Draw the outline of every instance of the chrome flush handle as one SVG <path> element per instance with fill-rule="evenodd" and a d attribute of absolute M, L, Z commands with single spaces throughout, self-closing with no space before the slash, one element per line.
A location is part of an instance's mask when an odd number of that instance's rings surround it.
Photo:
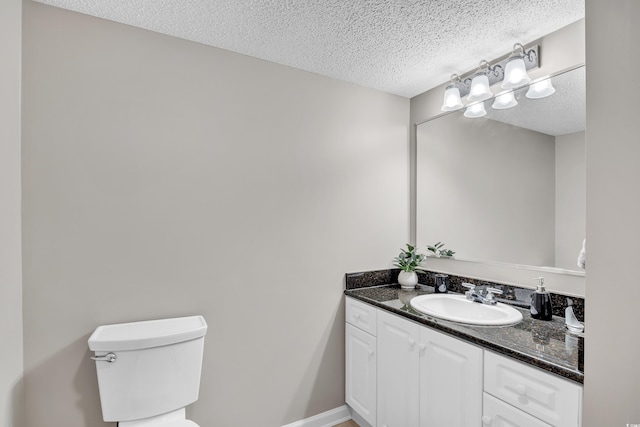
<path fill-rule="evenodd" d="M 110 363 L 116 362 L 117 358 L 116 354 L 115 354 L 111 352 L 107 354 L 99 356 L 94 356 L 90 357 L 92 360 L 97 361 L 102 361 Z"/>

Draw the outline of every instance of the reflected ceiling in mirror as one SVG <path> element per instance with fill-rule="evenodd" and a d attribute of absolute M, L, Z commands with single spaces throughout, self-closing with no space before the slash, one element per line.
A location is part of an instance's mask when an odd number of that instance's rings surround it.
<path fill-rule="evenodd" d="M 444 242 L 447 248 L 455 251 L 458 259 L 555 268 L 566 270 L 579 270 L 576 261 L 585 233 L 585 164 L 584 141 L 585 117 L 585 66 L 550 77 L 556 92 L 547 98 L 530 99 L 525 96 L 528 87 L 517 89 L 514 94 L 519 105 L 502 111 L 491 108 L 492 100 L 485 101 L 487 115 L 481 118 L 463 117 L 463 110 L 440 115 L 417 126 L 416 243 L 423 250 L 437 242 Z"/>

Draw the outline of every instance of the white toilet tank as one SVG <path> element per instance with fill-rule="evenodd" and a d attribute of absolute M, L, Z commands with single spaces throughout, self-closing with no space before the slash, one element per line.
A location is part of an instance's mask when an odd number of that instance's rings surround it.
<path fill-rule="evenodd" d="M 198 400 L 204 341 L 207 325 L 202 316 L 185 317 L 99 326 L 88 340 L 90 350 L 94 350 L 103 419 L 107 422 L 132 421 L 155 416 L 182 408 Z"/>

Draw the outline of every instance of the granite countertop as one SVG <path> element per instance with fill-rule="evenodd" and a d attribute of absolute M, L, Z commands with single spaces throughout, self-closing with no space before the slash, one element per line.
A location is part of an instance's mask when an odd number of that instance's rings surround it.
<path fill-rule="evenodd" d="M 583 334 L 570 334 L 564 324 L 564 318 L 554 316 L 552 321 L 543 321 L 531 318 L 529 311 L 518 307 L 514 307 L 522 312 L 524 320 L 517 324 L 506 326 L 482 326 L 468 325 L 436 318 L 417 312 L 410 307 L 409 302 L 414 296 L 434 293 L 434 288 L 426 285 L 418 285 L 415 291 L 403 291 L 398 284 L 345 290 L 346 295 L 386 310 L 493 351 L 513 358 L 582 384 L 584 379 L 583 366 Z"/>

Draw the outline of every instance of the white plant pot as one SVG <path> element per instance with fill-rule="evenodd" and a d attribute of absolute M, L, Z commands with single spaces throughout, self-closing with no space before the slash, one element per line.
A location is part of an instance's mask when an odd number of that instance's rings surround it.
<path fill-rule="evenodd" d="M 398 282 L 401 286 L 402 289 L 414 289 L 418 282 L 418 277 L 416 271 L 412 272 L 400 271 L 398 278 Z"/>

